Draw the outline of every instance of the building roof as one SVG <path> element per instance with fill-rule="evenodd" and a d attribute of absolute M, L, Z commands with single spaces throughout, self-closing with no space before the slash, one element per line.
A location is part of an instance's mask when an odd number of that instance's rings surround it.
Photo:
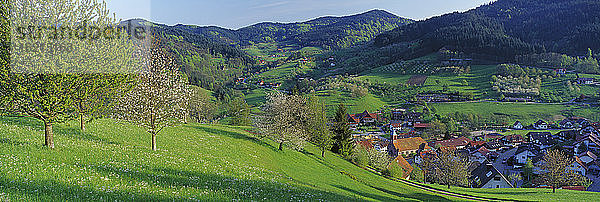
<path fill-rule="evenodd" d="M 372 140 L 358 140 L 360 141 L 356 141 L 356 144 L 361 146 L 362 148 L 367 149 L 373 149 L 374 147 L 371 141 Z"/>
<path fill-rule="evenodd" d="M 409 162 L 400 155 L 398 155 L 394 160 L 394 162 L 398 163 L 398 165 L 402 168 L 404 172 L 403 173 L 403 178 L 407 179 L 406 178 L 410 175 L 414 168 L 409 164 Z"/>
<path fill-rule="evenodd" d="M 476 151 L 478 152 L 485 156 L 490 152 L 486 147 L 481 147 Z"/>
<path fill-rule="evenodd" d="M 414 128 L 429 128 L 430 126 L 430 124 L 426 123 L 415 123 L 414 126 Z"/>
<path fill-rule="evenodd" d="M 553 140 L 552 135 L 550 132 L 530 132 L 526 135 L 529 136 L 529 141 L 533 142 L 537 140 L 541 145 L 551 145 L 553 144 Z"/>
<path fill-rule="evenodd" d="M 504 141 L 508 143 L 519 143 L 524 141 L 523 137 L 520 135 L 507 135 L 509 136 L 505 136 L 501 139 Z"/>
<path fill-rule="evenodd" d="M 532 152 L 535 156 L 536 155 L 539 153 L 539 148 L 533 145 L 529 144 L 523 144 L 518 147 L 516 153 L 515 151 L 515 155 L 517 155 L 523 152 L 528 151 Z"/>
<path fill-rule="evenodd" d="M 512 184 L 507 180 L 505 176 L 501 173 L 493 166 L 491 162 L 487 161 L 481 164 L 481 165 L 471 172 L 472 178 L 472 187 L 476 188 L 480 188 L 495 177 L 496 175 L 500 175 L 502 179 L 506 181 L 512 188 Z"/>
<path fill-rule="evenodd" d="M 357 115 L 353 114 L 347 114 L 347 116 L 349 120 L 350 121 L 356 123 L 360 122 L 360 119 L 355 116 Z"/>
<path fill-rule="evenodd" d="M 439 141 L 435 142 L 435 146 L 438 146 L 448 148 L 455 148 L 463 146 L 467 146 L 471 141 L 471 140 L 465 137 L 461 137 L 457 138 L 446 140 Z"/>
<path fill-rule="evenodd" d="M 576 162 L 581 166 L 587 171 L 588 170 L 587 166 L 580 158 L 576 156 L 575 158 L 575 162 Z"/>
<path fill-rule="evenodd" d="M 399 139 L 393 141 L 394 146 L 399 152 L 406 151 L 416 150 L 420 149 L 421 145 L 424 145 L 425 149 L 429 149 L 429 147 L 427 144 L 427 142 L 420 137 L 415 137 L 411 138 Z"/>
<path fill-rule="evenodd" d="M 547 125 L 548 123 L 542 120 L 538 120 L 538 121 L 533 124 L 535 125 Z"/>
<path fill-rule="evenodd" d="M 589 151 L 585 151 L 587 152 L 584 152 L 578 155 L 577 157 L 589 156 L 591 158 L 595 161 L 596 161 L 598 157 L 593 153 Z"/>

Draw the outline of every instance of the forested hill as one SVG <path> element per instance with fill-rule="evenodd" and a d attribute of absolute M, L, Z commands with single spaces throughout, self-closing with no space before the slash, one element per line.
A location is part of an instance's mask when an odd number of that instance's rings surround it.
<path fill-rule="evenodd" d="M 143 20 L 136 19 L 130 21 L 136 24 L 143 24 L 152 27 L 152 34 L 157 37 L 162 43 L 168 47 L 182 70 L 187 76 L 190 83 L 207 89 L 212 90 L 226 83 L 231 81 L 249 71 L 254 65 L 254 60 L 250 56 L 240 49 L 228 44 L 213 40 L 200 34 L 194 33 L 188 30 L 179 28 L 175 26 L 169 26 L 150 22 Z M 123 22 L 128 23 L 129 21 Z"/>
<path fill-rule="evenodd" d="M 600 18 L 600 1 L 594 0 L 500 0 L 463 13 L 452 13 L 403 26 L 378 36 L 374 41 L 377 46 L 381 47 L 396 44 L 413 43 L 412 49 L 404 53 L 404 57 L 416 57 L 436 51 L 443 47 L 500 60 L 511 60 L 517 55 L 538 52 L 552 52 L 565 53 L 573 55 L 584 55 L 589 47 L 596 52 L 600 50 Z"/>
<path fill-rule="evenodd" d="M 218 41 L 242 45 L 247 45 L 251 43 L 274 42 L 286 42 L 296 44 L 303 46 L 315 46 L 330 49 L 349 47 L 371 40 L 380 34 L 413 22 L 412 20 L 402 18 L 388 12 L 381 10 L 373 10 L 368 12 L 351 16 L 339 17 L 323 17 L 304 22 L 294 23 L 261 23 L 235 30 L 231 30 L 217 27 L 205 27 L 182 25 L 177 25 L 176 27 L 189 30 L 193 32 Z"/>

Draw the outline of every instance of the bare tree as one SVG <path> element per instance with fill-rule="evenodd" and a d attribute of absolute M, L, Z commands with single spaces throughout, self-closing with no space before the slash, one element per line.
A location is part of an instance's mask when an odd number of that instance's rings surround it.
<path fill-rule="evenodd" d="M 120 98 L 119 103 L 116 107 L 115 118 L 143 127 L 152 135 L 152 150 L 157 150 L 156 137 L 164 128 L 178 125 L 185 122 L 185 118 L 187 115 L 187 107 L 190 95 L 189 87 L 185 83 L 177 69 L 174 61 L 160 45 L 156 45 L 149 54 L 147 62 L 148 64 L 138 78 L 136 86 L 129 92 Z"/>
<path fill-rule="evenodd" d="M 541 166 L 542 172 L 543 172 L 540 177 L 543 182 L 553 187 L 553 193 L 555 193 L 556 188 L 559 187 L 571 185 L 582 185 L 586 183 L 587 177 L 583 176 L 568 168 L 575 161 L 558 150 L 550 150 L 544 157 L 544 162 Z"/>
<path fill-rule="evenodd" d="M 449 190 L 451 185 L 462 186 L 468 185 L 468 178 L 470 177 L 470 173 L 468 169 L 472 163 L 468 158 L 462 155 L 454 150 L 442 150 L 438 156 L 436 170 L 435 174 L 438 178 L 440 182 L 446 184 Z"/>
<path fill-rule="evenodd" d="M 307 130 L 306 132 L 307 116 L 306 107 L 307 101 L 304 97 L 296 95 L 286 95 L 280 92 L 269 93 L 266 104 L 263 107 L 264 114 L 259 116 L 255 125 L 268 137 L 269 137 L 279 144 L 279 150 L 283 150 L 283 145 L 286 144 L 297 150 L 302 149 L 304 144 L 307 139 Z"/>

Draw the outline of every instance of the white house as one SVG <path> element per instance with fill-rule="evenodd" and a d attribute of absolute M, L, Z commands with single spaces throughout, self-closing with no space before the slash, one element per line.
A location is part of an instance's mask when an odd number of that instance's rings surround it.
<path fill-rule="evenodd" d="M 548 123 L 542 120 L 538 120 L 537 122 L 533 124 L 533 128 L 537 130 L 544 130 L 548 129 Z"/>
<path fill-rule="evenodd" d="M 529 158 L 531 158 L 536 157 L 538 152 L 535 147 L 528 145 L 523 145 L 519 147 L 515 153 L 515 161 L 519 164 L 525 164 Z"/>
<path fill-rule="evenodd" d="M 516 121 L 513 125 L 512 128 L 518 130 L 522 130 L 523 128 L 523 126 L 521 122 L 520 121 Z"/>
<path fill-rule="evenodd" d="M 501 173 L 489 162 L 485 162 L 485 163 L 481 165 L 471 172 L 472 176 L 471 179 L 472 185 L 471 183 L 471 188 L 514 188 L 505 176 Z"/>

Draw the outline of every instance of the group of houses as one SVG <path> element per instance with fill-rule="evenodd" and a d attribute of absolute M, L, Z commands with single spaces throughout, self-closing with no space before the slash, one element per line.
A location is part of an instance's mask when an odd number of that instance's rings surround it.
<path fill-rule="evenodd" d="M 592 177 L 600 176 L 600 162 L 597 157 L 600 152 L 600 124 L 591 122 L 584 118 L 576 117 L 568 118 L 557 123 L 553 124 L 540 120 L 530 125 L 525 125 L 519 121 L 505 129 L 518 132 L 511 135 L 505 135 L 493 132 L 465 137 L 455 136 L 451 139 L 426 141 L 420 135 L 429 125 L 423 122 L 421 113 L 398 109 L 391 112 L 389 120 L 385 120 L 388 124 L 382 126 L 389 139 L 379 137 L 377 133 L 369 133 L 372 135 L 355 136 L 357 143 L 364 147 L 386 153 L 406 171 L 411 172 L 413 166 L 418 166 L 427 158 L 435 156 L 444 149 L 454 150 L 470 159 L 474 164 L 468 169 L 471 173 L 470 188 L 512 188 L 520 184 L 509 181 L 506 175 L 510 173 L 520 173 L 529 160 L 534 166 L 534 174 L 540 174 L 544 155 L 550 149 L 559 149 L 568 154 L 574 163 L 568 168 L 582 175 Z M 349 124 L 355 128 L 361 126 L 372 125 L 376 122 L 383 121 L 381 114 L 365 112 L 347 115 Z M 411 173 L 405 173 L 405 178 L 409 177 Z"/>

